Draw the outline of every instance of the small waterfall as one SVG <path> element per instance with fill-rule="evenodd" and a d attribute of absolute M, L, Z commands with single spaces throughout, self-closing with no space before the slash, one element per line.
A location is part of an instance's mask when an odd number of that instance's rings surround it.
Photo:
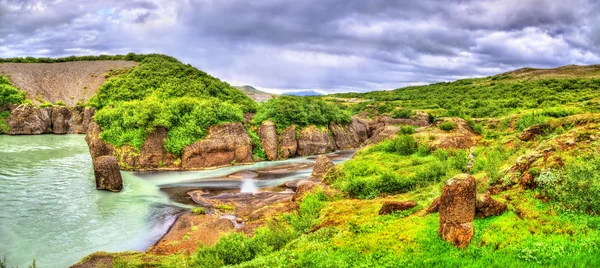
<path fill-rule="evenodd" d="M 239 192 L 244 193 L 255 193 L 258 191 L 258 187 L 256 185 L 254 180 L 245 176 L 242 178 L 241 191 Z"/>

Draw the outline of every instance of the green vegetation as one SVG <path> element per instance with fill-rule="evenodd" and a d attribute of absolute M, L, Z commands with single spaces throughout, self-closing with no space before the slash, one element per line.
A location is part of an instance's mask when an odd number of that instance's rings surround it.
<path fill-rule="evenodd" d="M 394 118 L 409 118 L 413 115 L 413 111 L 408 109 L 396 109 L 391 113 L 391 117 Z"/>
<path fill-rule="evenodd" d="M 160 55 L 146 55 L 139 65 L 128 72 L 119 75 L 110 79 L 100 87 L 98 93 L 88 101 L 87 105 L 98 108 L 95 119 L 103 129 L 101 138 L 116 146 L 130 145 L 139 150 L 148 134 L 160 127 L 168 129 L 168 137 L 165 143 L 166 151 L 180 156 L 184 147 L 205 137 L 210 126 L 226 122 L 243 122 L 243 112 L 252 112 L 256 110 L 256 103 L 238 90 L 223 82 L 189 65 L 185 65 L 171 57 Z"/>
<path fill-rule="evenodd" d="M 260 106 L 253 120 L 254 124 L 259 124 L 264 121 L 268 120 L 272 120 L 280 130 L 294 124 L 301 128 L 309 125 L 324 126 L 328 126 L 330 122 L 341 124 L 346 124 L 352 121 L 350 113 L 333 104 L 326 102 L 320 97 L 279 96 L 279 97 L 271 99 Z"/>
<path fill-rule="evenodd" d="M 450 131 L 454 129 L 455 128 L 455 124 L 452 122 L 447 121 L 442 123 L 438 126 L 441 130 L 446 131 Z"/>
<path fill-rule="evenodd" d="M 426 143 L 422 143 L 418 145 L 415 139 L 410 135 L 403 134 L 391 140 L 385 141 L 374 146 L 360 151 L 350 160 L 344 163 L 336 172 L 333 178 L 328 178 L 337 187 L 354 197 L 369 199 L 375 198 L 383 194 L 395 194 L 408 192 L 443 180 L 461 172 L 467 164 L 468 158 L 465 150 L 435 150 L 432 155 Z"/>
<path fill-rule="evenodd" d="M 300 208 L 298 212 L 286 215 L 280 219 L 272 220 L 266 227 L 258 228 L 252 238 L 240 233 L 231 233 L 223 237 L 213 247 L 200 247 L 191 259 L 192 265 L 196 265 L 200 267 L 220 267 L 224 265 L 234 265 L 249 261 L 259 256 L 266 255 L 279 250 L 286 246 L 291 241 L 297 238 L 303 233 L 309 230 L 318 222 L 321 211 L 329 201 L 329 197 L 320 189 L 305 196 L 300 204 Z"/>
<path fill-rule="evenodd" d="M 151 54 L 147 55 L 141 54 L 129 53 L 125 55 L 110 55 L 88 56 L 71 56 L 59 58 L 44 58 L 26 57 L 4 58 L 0 58 L 0 63 L 55 63 L 62 62 L 85 61 L 113 60 L 124 60 L 141 62 L 144 59 L 149 56 L 153 56 L 156 54 Z"/>
<path fill-rule="evenodd" d="M 24 91 L 20 91 L 13 86 L 7 78 L 0 76 L 0 109 L 10 104 L 19 104 L 23 103 L 26 99 L 26 95 Z"/>
<path fill-rule="evenodd" d="M 522 110 L 542 109 L 547 111 L 551 114 L 557 114 L 551 110 L 569 105 L 572 108 L 563 108 L 558 114 L 600 111 L 599 91 L 600 87 L 600 79 L 597 74 L 597 70 L 592 70 L 575 75 L 562 73 L 556 76 L 547 75 L 543 76 L 507 74 L 482 78 L 465 79 L 452 82 L 445 82 L 422 86 L 412 86 L 389 91 L 379 91 L 364 93 L 345 93 L 331 95 L 334 97 L 372 99 L 373 101 L 356 104 L 352 109 L 355 113 L 361 112 L 369 105 L 375 104 L 380 114 L 392 111 L 393 107 L 403 107 L 407 109 L 413 109 L 430 110 L 438 116 L 453 116 L 478 118 L 487 117 L 497 117 L 517 113 Z"/>
<path fill-rule="evenodd" d="M 191 212 L 198 215 L 202 215 L 206 214 L 206 210 L 202 207 L 196 207 L 192 209 Z"/>
<path fill-rule="evenodd" d="M 564 170 L 560 171 L 547 170 L 542 173 L 536 178 L 536 182 L 540 187 L 542 192 L 558 203 L 563 210 L 569 212 L 577 212 L 595 215 L 600 215 L 600 205 L 597 201 L 600 197 L 600 158 L 596 155 L 584 155 L 570 160 L 567 166 Z"/>
<path fill-rule="evenodd" d="M 266 154 L 263 148 L 262 149 L 262 144 L 258 135 L 254 130 L 248 130 L 248 132 L 253 142 L 253 156 L 257 157 L 262 160 L 263 160 L 267 159 Z"/>

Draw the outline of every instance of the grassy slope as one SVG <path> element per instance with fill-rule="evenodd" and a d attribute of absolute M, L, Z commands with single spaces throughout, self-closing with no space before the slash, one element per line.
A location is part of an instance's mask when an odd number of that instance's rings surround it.
<path fill-rule="evenodd" d="M 589 67 L 583 71 L 561 70 L 551 75 L 543 71 L 540 77 L 530 75 L 536 70 L 522 70 L 493 77 L 472 80 L 466 85 L 460 83 L 402 89 L 397 92 L 382 92 L 362 96 L 366 98 L 400 98 L 383 104 L 405 108 L 422 109 L 441 99 L 428 100 L 420 98 L 442 93 L 447 89 L 453 94 L 448 102 L 478 100 L 461 95 L 461 90 L 474 91 L 479 97 L 490 93 L 489 100 L 497 102 L 505 101 L 504 96 L 517 96 L 523 93 L 522 88 L 554 81 L 560 85 L 578 85 L 562 90 L 564 94 L 555 102 L 526 107 L 504 107 L 498 119 L 480 120 L 479 126 L 484 138 L 475 149 L 475 163 L 472 170 L 478 184 L 478 194 L 492 187 L 502 187 L 504 191 L 492 197 L 509 205 L 504 215 L 475 220 L 475 237 L 466 249 L 460 250 L 441 240 L 437 232 L 439 216 L 435 213 L 427 216 L 422 215 L 423 211 L 440 193 L 445 179 L 457 174 L 466 162 L 466 151 L 456 150 L 430 152 L 415 149 L 407 155 L 404 150 L 388 149 L 393 142 L 388 141 L 360 150 L 355 157 L 337 168 L 337 172 L 327 179 L 342 192 L 331 199 L 314 202 L 302 202 L 299 214 L 277 216 L 272 221 L 291 229 L 293 234 L 276 232 L 274 228 L 266 228 L 267 236 L 233 239 L 230 234 L 214 247 L 201 248 L 195 256 L 178 255 L 163 257 L 140 255 L 116 258 L 117 268 L 146 263 L 143 258 L 153 258 L 154 265 L 170 267 L 216 267 L 229 264 L 241 267 L 387 267 L 409 266 L 532 267 L 538 266 L 581 267 L 597 265 L 600 261 L 600 208 L 596 203 L 600 190 L 600 150 L 598 114 L 587 114 L 595 110 L 593 102 L 598 96 L 595 77 L 596 67 Z M 419 204 L 415 209 L 381 217 L 377 213 L 385 200 L 414 200 Z M 532 141 L 525 142 L 516 138 L 524 129 L 535 124 L 547 124 L 551 127 Z M 520 156 L 542 151 L 544 156 L 522 172 L 510 169 Z M 531 175 L 539 186 L 530 190 L 519 184 L 520 179 Z M 494 91 L 491 82 L 504 80 L 502 94 Z M 540 99 L 556 96 L 554 91 L 529 97 Z M 451 109 L 436 107 L 430 110 L 442 114 L 449 113 Z M 422 172 L 432 170 L 432 165 L 440 171 L 430 176 Z M 543 91 L 549 88 L 531 87 L 535 91 Z M 228 254 L 243 257 L 228 260 Z M 419 183 L 404 184 L 415 180 Z M 583 115 L 569 116 L 574 113 Z"/>

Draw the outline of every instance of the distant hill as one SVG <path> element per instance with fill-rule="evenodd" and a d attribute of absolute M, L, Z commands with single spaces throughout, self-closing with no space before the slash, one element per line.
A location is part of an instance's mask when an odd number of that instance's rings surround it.
<path fill-rule="evenodd" d="M 324 95 L 324 94 L 311 90 L 307 91 L 303 91 L 293 92 L 288 92 L 282 94 L 284 95 L 303 96 L 320 96 Z"/>
<path fill-rule="evenodd" d="M 234 87 L 238 89 L 255 101 L 258 102 L 263 102 L 268 100 L 276 96 L 276 94 L 273 94 L 261 91 L 249 85 L 245 85 L 243 86 L 236 86 Z"/>

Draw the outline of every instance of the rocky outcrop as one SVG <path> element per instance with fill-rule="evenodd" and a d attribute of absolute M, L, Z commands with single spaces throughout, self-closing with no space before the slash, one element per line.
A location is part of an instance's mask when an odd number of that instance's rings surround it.
<path fill-rule="evenodd" d="M 69 133 L 69 122 L 71 118 L 71 112 L 68 107 L 61 106 L 57 106 L 59 107 L 52 107 L 52 130 L 54 134 L 65 134 Z"/>
<path fill-rule="evenodd" d="M 366 120 L 361 119 L 357 117 L 353 117 L 351 122 L 352 128 L 352 129 L 356 134 L 357 138 L 358 136 L 359 143 L 363 143 L 369 138 L 368 123 Z"/>
<path fill-rule="evenodd" d="M 81 134 L 86 132 L 94 114 L 94 109 L 86 107 L 68 107 L 60 106 L 41 108 L 28 105 L 11 106 L 11 116 L 7 119 L 8 129 L 7 134 L 12 135 L 33 135 L 49 133 L 60 134 Z"/>
<path fill-rule="evenodd" d="M 97 123 L 93 122 L 89 126 L 88 131 L 85 138 L 86 142 L 87 142 L 91 157 L 94 159 L 97 157 L 109 155 L 113 155 L 114 149 L 111 145 L 104 141 L 100 139 L 100 135 L 101 129 Z"/>
<path fill-rule="evenodd" d="M 291 201 L 300 202 L 304 196 L 305 195 L 309 192 L 316 188 L 319 184 L 313 181 L 309 180 L 303 180 L 299 182 L 298 182 L 297 186 L 296 191 Z"/>
<path fill-rule="evenodd" d="M 184 151 L 181 160 L 183 169 L 197 169 L 230 165 L 233 163 L 252 163 L 252 142 L 250 137 L 241 123 L 226 123 L 221 125 L 212 126 L 206 138 L 184 148 Z"/>
<path fill-rule="evenodd" d="M 107 190 L 115 192 L 119 192 L 122 188 L 123 184 L 121 175 L 118 163 L 114 156 L 106 156 L 100 156 L 93 159 L 93 163 L 94 173 L 96 180 L 96 188 L 99 190 Z"/>
<path fill-rule="evenodd" d="M 7 135 L 34 135 L 52 132 L 52 122 L 51 118 L 52 112 L 51 108 L 40 108 L 28 105 L 11 106 L 9 109 L 11 113 L 10 117 L 6 120 L 8 127 Z"/>
<path fill-rule="evenodd" d="M 494 199 L 488 194 L 484 194 L 477 197 L 476 204 L 476 215 L 481 218 L 485 218 L 485 217 L 501 215 L 507 209 L 507 205 L 500 202 Z"/>
<path fill-rule="evenodd" d="M 460 248 L 466 247 L 471 241 L 474 234 L 473 221 L 475 216 L 476 202 L 476 181 L 472 176 L 465 174 L 460 174 L 447 181 L 443 188 L 439 206 L 440 218 L 439 232 L 442 238 L 447 241 Z"/>
<path fill-rule="evenodd" d="M 155 169 L 165 167 L 172 167 L 176 159 L 174 155 L 165 152 L 164 146 L 164 142 L 167 137 L 167 130 L 164 128 L 157 128 L 152 134 L 148 135 L 147 139 L 143 142 L 142 148 L 139 154 L 132 166 L 136 166 L 140 169 Z"/>
<path fill-rule="evenodd" d="M 551 129 L 551 126 L 548 124 L 540 124 L 538 125 L 534 125 L 524 130 L 519 134 L 518 138 L 523 141 L 528 141 L 532 140 L 539 135 L 544 133 Z"/>
<path fill-rule="evenodd" d="M 336 166 L 335 165 L 327 156 L 323 155 L 319 155 L 317 158 L 315 165 L 312 172 L 312 177 L 317 178 L 322 178 L 329 170 L 334 168 Z"/>
<path fill-rule="evenodd" d="M 330 123 L 329 128 L 333 136 L 335 142 L 336 148 L 340 149 L 344 149 L 355 148 L 359 147 L 361 143 L 353 124 L 341 125 L 334 123 Z"/>
<path fill-rule="evenodd" d="M 292 156 L 296 155 L 297 152 L 298 142 L 296 138 L 296 126 L 292 125 L 285 129 L 281 134 L 279 138 L 279 159 L 286 159 Z"/>
<path fill-rule="evenodd" d="M 418 205 L 413 201 L 385 201 L 380 209 L 378 214 L 381 215 L 385 215 L 400 211 L 404 211 L 415 207 Z"/>
<path fill-rule="evenodd" d="M 268 160 L 276 160 L 278 155 L 277 135 L 276 128 L 275 124 L 271 121 L 265 121 L 261 123 L 258 129 L 258 135 L 260 139 L 262 146 Z"/>
<path fill-rule="evenodd" d="M 400 131 L 400 127 L 396 126 L 390 126 L 384 126 L 378 129 L 373 129 L 372 132 L 372 136 L 365 141 L 365 144 L 369 145 L 370 144 L 374 144 L 393 137 Z"/>
<path fill-rule="evenodd" d="M 300 135 L 298 139 L 298 145 L 297 154 L 301 156 L 314 155 L 318 154 L 322 154 L 330 152 L 335 151 L 336 147 L 333 138 L 328 129 L 321 130 L 314 126 L 311 126 L 304 128 L 300 131 Z"/>

